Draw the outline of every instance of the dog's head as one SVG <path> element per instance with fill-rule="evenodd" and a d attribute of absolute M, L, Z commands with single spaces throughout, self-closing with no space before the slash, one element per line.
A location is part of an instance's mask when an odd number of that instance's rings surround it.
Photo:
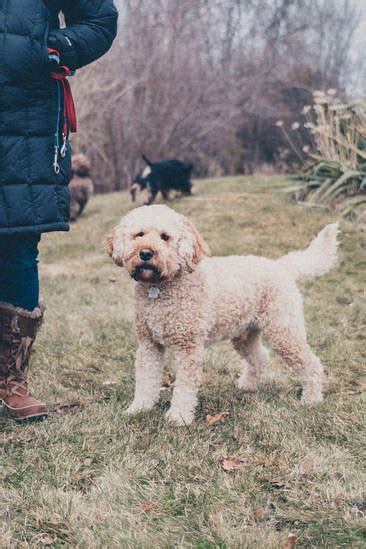
<path fill-rule="evenodd" d="M 145 156 L 147 155 L 142 154 L 142 158 L 146 164 L 146 167 L 135 176 L 132 182 L 132 187 L 131 185 L 130 191 L 132 202 L 135 202 L 136 198 L 137 191 L 142 191 L 146 189 L 150 181 L 151 181 L 154 164 Z"/>
<path fill-rule="evenodd" d="M 91 164 L 89 159 L 86 155 L 82 154 L 77 154 L 72 157 L 72 169 L 73 175 L 75 175 L 81 177 L 85 177 L 89 176 L 91 169 Z"/>
<path fill-rule="evenodd" d="M 133 202 L 136 200 L 136 196 L 137 192 L 146 189 L 147 186 L 149 182 L 152 171 L 150 167 L 148 165 L 147 167 L 136 175 L 132 183 L 133 183 L 130 189 L 131 198 Z"/>
<path fill-rule="evenodd" d="M 107 237 L 105 247 L 108 253 L 118 265 L 126 267 L 132 277 L 137 281 L 156 284 L 160 281 L 171 279 L 181 271 L 192 272 L 205 255 L 209 255 L 209 249 L 203 238 L 195 227 L 187 218 L 164 205 L 155 205 L 136 208 L 123 217 L 111 235 Z"/>

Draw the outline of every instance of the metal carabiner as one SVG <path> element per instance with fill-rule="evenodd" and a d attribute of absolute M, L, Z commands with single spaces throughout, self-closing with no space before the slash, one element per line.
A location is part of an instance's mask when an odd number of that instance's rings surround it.
<path fill-rule="evenodd" d="M 60 150 L 60 154 L 62 158 L 65 158 L 67 150 L 67 138 L 65 134 L 63 134 L 63 142 L 62 146 Z"/>
<path fill-rule="evenodd" d="M 60 167 L 58 161 L 58 153 L 59 149 L 58 146 L 55 146 L 54 160 L 53 164 L 53 168 L 56 175 L 58 175 L 60 172 Z"/>

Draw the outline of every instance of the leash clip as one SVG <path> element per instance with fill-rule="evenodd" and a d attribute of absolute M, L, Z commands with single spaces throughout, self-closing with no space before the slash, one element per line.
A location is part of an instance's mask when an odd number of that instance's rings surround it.
<path fill-rule="evenodd" d="M 58 152 L 59 150 L 57 146 L 55 146 L 54 160 L 53 165 L 54 171 L 57 176 L 60 172 L 60 167 L 58 161 Z"/>
<path fill-rule="evenodd" d="M 62 146 L 60 150 L 60 154 L 62 158 L 65 158 L 67 150 L 67 138 L 65 134 L 63 134 L 63 142 Z"/>

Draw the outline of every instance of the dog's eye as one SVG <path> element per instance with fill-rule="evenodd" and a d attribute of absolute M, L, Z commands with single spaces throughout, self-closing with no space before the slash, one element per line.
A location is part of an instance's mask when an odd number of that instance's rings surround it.
<path fill-rule="evenodd" d="M 161 234 L 161 239 L 165 241 L 167 241 L 171 238 L 170 237 L 168 234 L 164 233 Z"/>
<path fill-rule="evenodd" d="M 140 232 L 135 235 L 136 239 L 138 237 L 143 237 L 144 236 L 144 232 Z"/>

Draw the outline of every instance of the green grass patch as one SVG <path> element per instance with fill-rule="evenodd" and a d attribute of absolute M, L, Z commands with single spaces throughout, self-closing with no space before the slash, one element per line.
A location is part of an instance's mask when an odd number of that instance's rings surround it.
<path fill-rule="evenodd" d="M 164 389 L 160 403 L 152 413 L 126 419 L 122 412 L 132 398 L 134 379 L 133 367 L 136 344 L 133 326 L 132 282 L 124 271 L 114 266 L 102 249 L 103 237 L 132 206 L 126 193 L 93 197 L 84 217 L 67 233 L 43 235 L 41 250 L 42 299 L 47 305 L 47 320 L 36 345 L 31 370 L 34 392 L 49 403 L 76 404 L 69 413 L 54 413 L 44 424 L 17 426 L 4 413 L 0 413 L 0 547 L 70 546 L 75 547 L 249 547 L 269 548 L 288 547 L 288 533 L 296 535 L 298 547 L 364 547 L 364 503 L 363 499 L 365 352 L 365 234 L 354 224 L 343 221 L 339 266 L 328 275 L 307 284 L 303 291 L 309 340 L 325 366 L 327 379 L 324 404 L 312 409 L 299 405 L 299 385 L 278 358 L 274 356 L 257 395 L 243 395 L 235 386 L 240 360 L 228 344 L 217 345 L 207 352 L 204 378 L 195 422 L 188 428 L 174 428 L 163 420 L 172 390 Z M 171 206 L 192 218 L 206 238 L 214 255 L 257 254 L 275 258 L 292 249 L 304 248 L 320 228 L 335 218 L 330 212 L 306 210 L 290 202 L 280 190 L 289 183 L 280 178 L 238 177 L 197 182 L 194 196 L 169 202 Z M 205 417 L 220 411 L 230 412 L 226 423 L 207 428 Z M 231 473 L 221 470 L 220 458 L 241 458 L 242 466 Z"/>

